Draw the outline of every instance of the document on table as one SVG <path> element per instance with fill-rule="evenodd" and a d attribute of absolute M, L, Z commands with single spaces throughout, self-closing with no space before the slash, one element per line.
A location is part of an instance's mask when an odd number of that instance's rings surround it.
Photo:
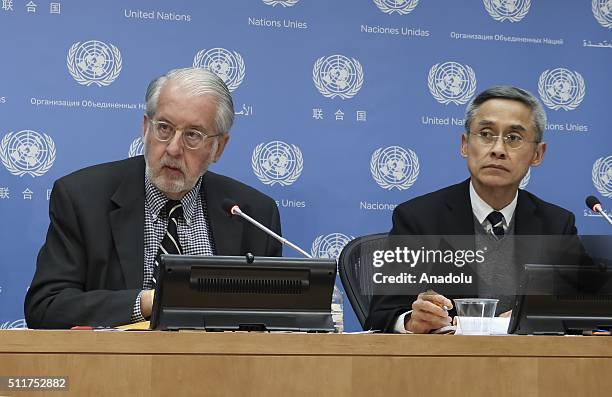
<path fill-rule="evenodd" d="M 508 335 L 508 329 L 510 321 L 510 317 L 495 317 L 490 319 L 490 335 Z M 456 327 L 455 335 L 461 335 L 462 333 L 460 326 L 460 322 L 459 321 Z"/>

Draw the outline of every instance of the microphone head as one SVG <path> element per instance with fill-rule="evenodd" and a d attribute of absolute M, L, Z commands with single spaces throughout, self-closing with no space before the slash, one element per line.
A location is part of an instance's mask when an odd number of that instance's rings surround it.
<path fill-rule="evenodd" d="M 222 209 L 226 212 L 231 216 L 235 214 L 234 213 L 233 211 L 234 207 L 239 207 L 237 202 L 231 199 L 227 198 L 222 201 Z"/>
<path fill-rule="evenodd" d="M 599 200 L 594 196 L 588 196 L 585 201 L 586 202 L 586 206 L 591 210 L 596 211 L 595 208 L 596 205 L 601 204 Z"/>

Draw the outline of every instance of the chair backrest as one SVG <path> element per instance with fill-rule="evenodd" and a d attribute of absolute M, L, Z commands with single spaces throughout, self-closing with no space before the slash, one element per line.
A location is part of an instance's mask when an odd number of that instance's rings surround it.
<path fill-rule="evenodd" d="M 373 293 L 373 285 L 372 278 L 374 271 L 372 260 L 373 251 L 387 248 L 387 233 L 368 235 L 359 237 L 349 242 L 343 249 L 338 260 L 339 272 L 344 289 L 363 329 L 368 314 Z"/>

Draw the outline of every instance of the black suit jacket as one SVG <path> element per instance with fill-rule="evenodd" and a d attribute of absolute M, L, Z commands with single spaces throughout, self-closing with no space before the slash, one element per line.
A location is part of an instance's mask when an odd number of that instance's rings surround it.
<path fill-rule="evenodd" d="M 473 213 L 470 200 L 469 179 L 461 183 L 415 198 L 400 205 L 393 212 L 393 225 L 390 235 L 422 235 L 463 236 L 475 234 Z M 585 253 L 576 236 L 575 218 L 572 213 L 560 207 L 546 202 L 523 190 L 519 190 L 514 217 L 514 234 L 519 235 L 546 236 L 555 235 L 567 235 L 567 252 Z M 392 332 L 398 316 L 411 309 L 411 304 L 417 297 L 413 295 L 396 296 L 392 295 L 378 295 L 373 297 L 365 328 Z M 534 244 L 535 252 L 522 252 L 518 262 L 525 263 L 529 261 L 536 262 L 547 256 L 547 250 Z"/>
<path fill-rule="evenodd" d="M 144 183 L 145 163 L 142 155 L 130 159 L 89 167 L 57 180 L 54 185 L 50 200 L 50 224 L 45 243 L 39 253 L 34 277 L 25 299 L 25 318 L 30 328 L 65 328 L 77 325 L 112 326 L 129 323 L 136 298 L 143 286 L 144 256 L 144 208 L 145 198 Z M 280 220 L 277 206 L 271 198 L 240 182 L 208 171 L 204 174 L 201 195 L 206 202 L 211 232 L 218 255 L 243 255 L 249 252 L 262 256 L 280 256 L 282 247 L 277 241 L 239 218 L 231 218 L 221 207 L 222 200 L 230 198 L 240 203 L 242 209 L 280 235 Z"/>

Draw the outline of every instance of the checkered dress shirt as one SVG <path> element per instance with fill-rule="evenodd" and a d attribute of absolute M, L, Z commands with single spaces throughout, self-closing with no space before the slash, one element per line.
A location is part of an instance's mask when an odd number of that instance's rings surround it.
<path fill-rule="evenodd" d="M 201 177 L 194 187 L 180 200 L 183 207 L 184 217 L 178 219 L 178 231 L 179 239 L 184 255 L 215 255 L 215 249 L 209 227 L 206 202 L 201 199 L 200 190 L 203 182 Z M 156 188 L 145 174 L 145 201 L 144 248 L 144 264 L 143 291 L 153 287 L 154 261 L 168 223 L 168 215 L 164 207 L 168 199 L 158 188 Z M 136 300 L 132 314 L 132 322 L 144 321 L 140 308 L 141 291 Z"/>

